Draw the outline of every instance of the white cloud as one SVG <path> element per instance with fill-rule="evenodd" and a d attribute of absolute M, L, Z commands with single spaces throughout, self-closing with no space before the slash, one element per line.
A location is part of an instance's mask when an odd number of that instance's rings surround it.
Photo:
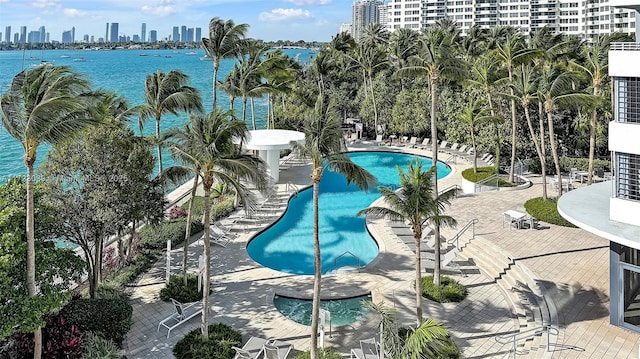
<path fill-rule="evenodd" d="M 0 3 L 7 3 L 11 0 L 0 0 Z"/>
<path fill-rule="evenodd" d="M 286 2 L 292 3 L 298 6 L 323 6 L 328 5 L 332 3 L 332 0 L 283 0 Z"/>
<path fill-rule="evenodd" d="M 289 9 L 277 8 L 279 9 L 274 9 L 269 12 L 263 12 L 259 14 L 259 19 L 263 21 L 283 21 L 295 19 L 308 19 L 312 17 L 310 12 L 308 10 L 296 9 Z"/>
<path fill-rule="evenodd" d="M 82 11 L 74 8 L 63 9 L 65 15 L 71 17 L 83 17 L 87 16 L 88 13 L 86 11 Z"/>
<path fill-rule="evenodd" d="M 146 5 L 142 6 L 141 10 L 143 14 L 162 17 L 178 13 L 178 9 L 174 6 L 173 7 L 174 1 L 172 0 L 160 0 L 157 6 L 150 6 Z"/>
<path fill-rule="evenodd" d="M 35 0 L 32 2 L 32 6 L 39 8 L 45 8 L 52 7 L 58 5 L 59 1 L 60 0 Z"/>

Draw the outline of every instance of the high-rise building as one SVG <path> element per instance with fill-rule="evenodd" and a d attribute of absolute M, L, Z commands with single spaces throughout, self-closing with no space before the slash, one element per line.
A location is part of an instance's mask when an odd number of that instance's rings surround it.
<path fill-rule="evenodd" d="M 132 38 L 132 41 L 136 43 L 140 42 L 140 36 L 138 34 L 134 34 Z"/>
<path fill-rule="evenodd" d="M 89 43 L 89 35 L 87 34 L 86 33 L 83 37 L 83 42 L 85 43 Z"/>
<path fill-rule="evenodd" d="M 40 32 L 39 38 L 39 42 L 46 42 L 46 31 L 44 26 L 41 26 L 39 29 L 39 34 Z"/>
<path fill-rule="evenodd" d="M 195 40 L 196 42 L 200 42 L 202 38 L 202 29 L 200 27 L 196 27 L 195 30 Z"/>
<path fill-rule="evenodd" d="M 71 30 L 71 43 L 75 43 L 75 27 L 73 26 Z"/>
<path fill-rule="evenodd" d="M 71 30 L 67 30 L 62 33 L 62 38 L 61 42 L 64 44 L 69 44 L 73 42 L 73 37 L 72 32 Z"/>
<path fill-rule="evenodd" d="M 140 37 L 142 42 L 146 42 L 146 23 L 142 23 L 141 28 L 141 35 Z"/>
<path fill-rule="evenodd" d="M 187 37 L 186 41 L 189 42 L 194 42 L 194 28 L 188 28 L 187 31 Z"/>
<path fill-rule="evenodd" d="M 119 42 L 119 23 L 111 23 L 110 34 L 110 42 L 115 43 Z"/>
<path fill-rule="evenodd" d="M 14 33 L 13 36 L 14 34 L 14 38 L 13 43 L 15 44 L 19 43 L 19 33 Z"/>
<path fill-rule="evenodd" d="M 108 42 L 110 38 L 109 35 L 109 24 L 107 21 L 106 26 L 106 28 L 105 33 L 104 42 Z"/>
<path fill-rule="evenodd" d="M 155 30 L 151 30 L 149 34 L 149 40 L 152 44 L 153 43 L 157 42 L 157 31 Z"/>
<path fill-rule="evenodd" d="M 30 43 L 38 43 L 42 42 L 40 38 L 40 32 L 38 31 L 30 31 L 28 34 L 27 38 L 27 42 Z"/>
<path fill-rule="evenodd" d="M 568 0 L 450 0 L 437 1 L 417 0 L 392 0 L 386 5 L 379 8 L 387 14 L 380 16 L 380 23 L 384 22 L 387 28 L 392 31 L 398 28 L 422 29 L 435 23 L 438 19 L 447 18 L 454 20 L 465 34 L 474 24 L 484 28 L 499 26 L 512 26 L 518 28 L 524 33 L 529 33 L 546 26 L 550 27 L 557 32 L 578 36 L 590 41 L 601 34 L 606 34 L 614 32 L 635 33 L 635 14 L 628 9 L 620 9 L 608 4 L 614 0 L 588 0 L 584 1 Z"/>
<path fill-rule="evenodd" d="M 182 25 L 181 28 L 180 37 L 180 41 L 183 42 L 183 43 L 188 41 L 187 38 L 187 27 L 184 25 Z"/>
<path fill-rule="evenodd" d="M 180 41 L 180 37 L 179 28 L 178 26 L 174 26 L 173 29 L 172 36 L 171 40 L 175 42 L 179 42 Z"/>
<path fill-rule="evenodd" d="M 27 27 L 25 26 L 21 26 L 20 28 L 19 43 L 25 43 L 27 40 Z"/>
<path fill-rule="evenodd" d="M 5 41 L 8 43 L 12 42 L 11 41 L 11 26 L 6 26 L 5 29 Z"/>
<path fill-rule="evenodd" d="M 363 33 L 364 28 L 371 23 L 379 23 L 379 6 L 383 4 L 383 0 L 354 0 L 352 7 L 352 35 L 356 41 L 359 41 Z"/>

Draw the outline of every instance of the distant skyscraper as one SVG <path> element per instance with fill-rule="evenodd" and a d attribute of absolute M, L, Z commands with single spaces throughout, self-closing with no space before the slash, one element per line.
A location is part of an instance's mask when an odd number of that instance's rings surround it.
<path fill-rule="evenodd" d="M 200 27 L 196 27 L 195 30 L 195 40 L 196 42 L 200 42 L 202 38 L 202 33 L 201 35 L 202 29 Z"/>
<path fill-rule="evenodd" d="M 105 34 L 104 41 L 104 42 L 108 42 L 109 40 L 109 24 L 107 21 L 106 26 Z"/>
<path fill-rule="evenodd" d="M 62 34 L 62 41 L 60 41 L 64 44 L 68 44 L 72 43 L 72 31 L 70 30 L 66 31 L 65 30 Z"/>
<path fill-rule="evenodd" d="M 39 29 L 39 34 L 40 32 L 39 38 L 39 42 L 46 42 L 46 31 L 44 26 L 41 26 Z"/>
<path fill-rule="evenodd" d="M 157 31 L 155 30 L 151 30 L 149 36 L 150 34 L 150 42 L 154 43 L 157 42 Z"/>
<path fill-rule="evenodd" d="M 27 42 L 30 43 L 40 43 L 40 32 L 38 31 L 31 31 L 28 33 Z"/>
<path fill-rule="evenodd" d="M 187 31 L 187 37 L 186 41 L 189 42 L 194 42 L 194 28 L 189 28 Z"/>
<path fill-rule="evenodd" d="M 132 38 L 133 42 L 137 42 L 136 43 L 140 42 L 140 36 L 138 34 L 134 34 Z"/>
<path fill-rule="evenodd" d="M 184 25 L 182 25 L 181 28 L 180 37 L 180 41 L 183 42 L 187 42 L 187 27 Z"/>
<path fill-rule="evenodd" d="M 379 23 L 379 6 L 385 3 L 381 0 L 354 0 L 352 7 L 352 35 L 357 42 L 362 35 L 365 27 L 371 23 Z"/>
<path fill-rule="evenodd" d="M 141 40 L 142 42 L 146 42 L 146 23 L 142 23 L 141 28 Z"/>
<path fill-rule="evenodd" d="M 87 34 L 86 33 L 83 37 L 83 42 L 88 43 L 89 43 L 89 35 Z"/>
<path fill-rule="evenodd" d="M 71 32 L 71 43 L 75 43 L 75 27 L 72 27 Z"/>
<path fill-rule="evenodd" d="M 119 42 L 119 36 L 118 38 L 119 32 L 119 24 L 117 23 L 111 23 L 110 36 L 110 42 L 115 43 Z"/>
<path fill-rule="evenodd" d="M 11 42 L 11 26 L 6 26 L 5 31 L 5 40 L 7 43 Z"/>
<path fill-rule="evenodd" d="M 25 43 L 27 39 L 27 27 L 25 26 L 21 26 L 20 29 L 19 42 L 21 43 Z"/>
<path fill-rule="evenodd" d="M 179 27 L 175 26 L 173 28 L 172 37 L 172 41 L 176 42 L 180 41 Z"/>

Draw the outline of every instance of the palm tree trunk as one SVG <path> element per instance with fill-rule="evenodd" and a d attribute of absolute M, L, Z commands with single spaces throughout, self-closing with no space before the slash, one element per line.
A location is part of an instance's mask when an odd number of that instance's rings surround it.
<path fill-rule="evenodd" d="M 201 328 L 202 338 L 204 341 L 208 340 L 208 323 L 209 303 L 210 281 L 210 261 L 211 255 L 210 232 L 210 214 L 211 210 L 210 195 L 210 191 L 213 181 L 204 178 L 203 182 L 204 190 L 204 204 L 205 208 L 204 213 L 204 261 L 205 261 L 204 265 L 202 293 L 202 307 Z"/>
<path fill-rule="evenodd" d="M 496 138 L 495 142 L 496 150 L 495 160 L 496 166 L 499 166 L 500 160 L 500 155 L 501 149 L 499 131 L 498 127 L 496 123 L 494 123 L 495 134 Z M 491 109 L 491 116 L 495 118 L 495 111 L 493 105 L 491 93 L 488 91 L 486 91 L 487 95 L 488 103 Z M 474 162 L 477 162 L 477 155 L 474 147 Z"/>
<path fill-rule="evenodd" d="M 158 165 L 159 170 L 158 175 L 160 179 L 162 176 L 163 171 L 162 158 L 162 150 L 160 140 L 160 116 L 156 116 L 156 122 L 155 120 L 156 129 L 155 127 L 156 131 L 157 149 Z"/>
<path fill-rule="evenodd" d="M 251 102 L 251 110 L 252 122 L 253 130 L 255 130 L 257 129 L 255 119 L 254 99 L 252 96 L 250 100 Z"/>
<path fill-rule="evenodd" d="M 539 126 L 540 132 L 539 134 L 540 138 L 541 155 L 540 159 L 541 167 L 542 182 L 544 186 L 543 191 L 543 198 L 548 199 L 547 188 L 546 159 L 545 131 L 543 106 L 542 101 L 538 101 Z"/>
<path fill-rule="evenodd" d="M 476 148 L 475 131 L 476 130 L 472 129 L 471 134 L 471 141 L 474 155 L 473 162 L 473 170 L 475 174 L 477 171 L 477 163 Z"/>
<path fill-rule="evenodd" d="M 421 280 L 421 270 L 422 266 L 421 261 L 421 241 L 422 233 L 414 233 L 414 239 L 416 248 L 415 257 L 416 266 L 415 267 L 415 277 L 416 299 L 416 311 L 417 327 L 422 323 L 423 319 L 422 301 Z"/>
<path fill-rule="evenodd" d="M 243 95 L 242 99 L 243 103 L 243 114 L 242 119 L 246 124 L 246 116 L 247 100 L 246 96 Z"/>
<path fill-rule="evenodd" d="M 437 134 L 436 108 L 437 104 L 436 98 L 438 89 L 437 86 L 437 79 L 430 79 L 431 111 L 430 115 L 431 125 L 432 147 L 432 156 L 434 169 L 434 183 L 433 188 L 434 192 L 434 196 L 438 196 L 438 180 L 437 167 L 438 157 Z M 435 249 L 434 258 L 435 256 L 434 265 L 434 284 L 440 286 L 440 274 L 441 270 L 440 265 L 440 257 L 441 253 L 440 248 L 440 236 L 439 238 L 440 230 L 439 225 L 437 222 L 434 226 Z M 416 290 L 416 292 L 420 290 L 419 286 Z"/>
<path fill-rule="evenodd" d="M 311 359 L 318 359 L 318 334 L 321 282 L 321 267 L 322 269 L 319 236 L 319 185 L 322 175 L 322 166 L 316 166 L 313 170 L 312 176 L 313 186 L 313 205 L 314 211 L 313 215 L 314 237 L 314 278 L 313 291 L 311 331 L 310 356 Z"/>
<path fill-rule="evenodd" d="M 198 182 L 199 174 L 194 177 L 193 186 L 191 192 L 189 206 L 187 214 L 184 245 L 183 254 L 183 261 L 182 265 L 183 273 L 183 281 L 186 288 L 187 282 L 187 271 L 188 249 L 189 241 L 191 234 L 191 230 L 192 216 L 194 204 Z"/>
<path fill-rule="evenodd" d="M 557 187 L 558 185 L 558 199 L 562 194 L 562 178 L 560 170 L 559 158 L 557 152 L 557 147 L 555 139 L 553 120 L 551 111 L 546 111 L 549 130 L 549 135 L 552 153 L 554 161 L 557 178 L 558 182 Z"/>
<path fill-rule="evenodd" d="M 533 140 L 535 148 L 539 158 L 543 161 L 545 161 L 543 159 L 539 141 L 537 139 L 530 116 L 529 110 L 528 108 L 528 104 L 523 104 L 523 108 L 525 113 L 525 116 L 532 140 Z M 546 200 L 547 196 L 546 185 L 544 185 L 543 188 L 543 199 Z"/>
<path fill-rule="evenodd" d="M 516 155 L 516 143 L 517 133 L 516 110 L 515 99 L 513 98 L 511 100 L 511 123 L 512 127 L 511 132 L 512 130 L 511 139 L 511 157 L 509 174 L 508 181 L 513 184 L 514 180 L 514 176 Z M 510 88 L 510 93 L 512 97 L 514 96 L 514 92 L 512 88 Z M 512 81 L 511 74 L 510 70 L 510 82 Z M 498 167 L 499 170 L 499 163 L 496 163 Z"/>
<path fill-rule="evenodd" d="M 25 153 L 25 161 L 27 168 L 27 202 L 26 206 L 27 216 L 26 220 L 27 248 L 27 287 L 29 296 L 34 298 L 37 294 L 36 290 L 35 271 L 35 227 L 34 222 L 35 218 L 34 203 L 34 171 L 35 155 L 29 158 Z M 42 329 L 39 327 L 34 330 L 34 359 L 40 359 L 42 354 Z"/>
<path fill-rule="evenodd" d="M 597 118 L 597 110 L 598 109 L 594 108 L 591 115 L 590 124 L 589 150 L 588 174 L 587 185 L 591 185 L 593 178 L 593 172 L 595 152 L 596 140 Z M 599 86 L 594 86 L 593 91 L 593 95 L 597 96 L 599 92 Z"/>
<path fill-rule="evenodd" d="M 377 132 L 378 122 L 378 116 L 377 109 L 374 92 L 372 80 L 370 73 L 369 76 L 369 84 L 371 95 L 374 114 L 374 127 L 376 130 Z"/>
<path fill-rule="evenodd" d="M 212 105 L 212 109 L 216 109 L 217 95 L 217 77 L 219 66 L 219 59 L 214 59 L 213 64 L 213 82 Z"/>

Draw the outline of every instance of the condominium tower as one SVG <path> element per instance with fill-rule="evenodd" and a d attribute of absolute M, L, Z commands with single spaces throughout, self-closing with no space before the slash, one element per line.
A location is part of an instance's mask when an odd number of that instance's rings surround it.
<path fill-rule="evenodd" d="M 464 34 L 474 23 L 484 28 L 499 26 L 511 26 L 519 28 L 525 34 L 548 25 L 557 32 L 573 35 L 577 35 L 589 40 L 600 34 L 616 32 L 635 33 L 635 11 L 615 7 L 610 4 L 613 0 L 422 0 L 391 0 L 388 4 L 381 7 L 382 11 L 386 11 L 384 25 L 392 31 L 398 28 L 410 28 L 418 30 L 434 23 L 439 19 L 447 17 L 457 22 Z"/>
<path fill-rule="evenodd" d="M 371 23 L 380 23 L 380 13 L 379 7 L 383 5 L 383 0 L 354 0 L 352 7 L 352 23 L 351 34 L 356 41 L 359 41 L 363 33 L 364 28 Z"/>

